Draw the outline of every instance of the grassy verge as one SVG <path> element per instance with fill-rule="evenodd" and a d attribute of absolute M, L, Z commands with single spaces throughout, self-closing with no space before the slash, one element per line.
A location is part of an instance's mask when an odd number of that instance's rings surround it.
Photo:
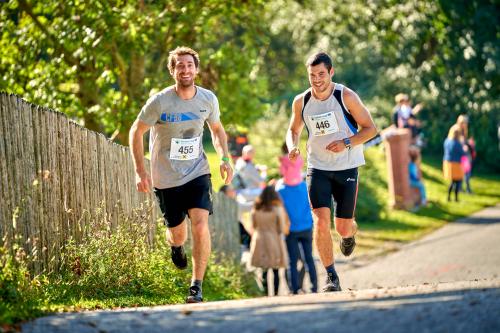
<path fill-rule="evenodd" d="M 19 242 L 0 247 L 0 324 L 6 325 L 55 312 L 158 305 L 180 303 L 184 302 L 191 275 L 191 269 L 180 271 L 173 266 L 170 259 L 170 251 L 165 239 L 164 226 L 158 225 L 154 248 L 151 249 L 147 240 L 147 227 L 144 222 L 144 212 L 137 212 L 133 218 L 124 218 L 119 227 L 113 229 L 103 213 L 96 209 L 84 243 L 78 245 L 71 241 L 61 251 L 61 261 L 58 270 L 34 275 L 28 269 L 38 258 L 25 253 Z M 204 298 L 208 301 L 243 298 L 257 295 L 258 291 L 252 278 L 244 273 L 237 263 L 229 260 L 216 261 L 212 258 L 207 270 L 204 286 Z"/>
<path fill-rule="evenodd" d="M 431 204 L 414 212 L 389 209 L 388 205 L 389 197 L 387 181 L 387 170 L 385 156 L 381 146 L 372 147 L 365 151 L 366 165 L 360 169 L 360 183 L 356 214 L 357 221 L 360 227 L 357 239 L 358 246 L 356 250 L 357 254 L 367 254 L 385 252 L 398 248 L 403 243 L 417 239 L 449 222 L 471 214 L 483 208 L 497 204 L 500 200 L 500 175 L 481 173 L 474 174 L 471 183 L 474 194 L 460 193 L 460 202 L 447 202 L 447 190 L 448 184 L 443 178 L 442 174 L 441 157 L 423 155 L 422 168 L 428 198 Z M 218 167 L 218 161 L 212 149 L 208 148 L 207 155 L 212 167 L 214 189 L 218 189 L 220 177 L 213 166 Z M 260 149 L 260 158 L 255 162 L 265 164 L 265 161 L 275 161 L 277 157 Z M 277 174 L 276 170 L 272 169 L 275 163 L 271 163 L 271 169 L 269 174 Z"/>
<path fill-rule="evenodd" d="M 474 174 L 471 183 L 474 194 L 460 193 L 460 202 L 447 202 L 447 194 L 448 182 L 443 179 L 441 161 L 440 157 L 424 155 L 422 163 L 422 171 L 429 201 L 429 205 L 414 212 L 398 210 L 390 210 L 387 206 L 389 195 L 387 188 L 387 173 L 385 157 L 381 147 L 374 147 L 366 150 L 367 165 L 361 169 L 360 174 L 359 205 L 357 211 L 360 226 L 359 241 L 361 251 L 383 251 L 390 250 L 402 243 L 417 239 L 449 222 L 469 215 L 488 206 L 496 205 L 500 200 L 500 176 L 491 174 Z M 377 206 L 378 214 L 372 212 L 373 206 Z"/>
<path fill-rule="evenodd" d="M 169 259 L 169 249 L 164 237 L 164 227 L 160 225 L 157 230 L 154 250 L 149 249 L 146 226 L 141 221 L 148 212 L 138 212 L 132 217 L 124 217 L 120 227 L 113 230 L 105 216 L 97 209 L 88 230 L 86 241 L 81 246 L 70 242 L 61 252 L 62 261 L 58 271 L 44 272 L 35 276 L 27 269 L 37 258 L 31 254 L 25 254 L 19 243 L 0 247 L 0 324 L 10 324 L 54 312 L 117 308 L 135 306 L 149 306 L 184 302 L 191 271 L 177 271 Z M 388 210 L 387 172 L 384 154 L 379 146 L 366 150 L 367 165 L 360 170 L 360 189 L 358 198 L 357 219 L 360 226 L 357 253 L 366 254 L 389 251 L 406 242 L 416 239 L 448 222 L 471 214 L 483 208 L 500 203 L 500 175 L 486 174 L 475 174 L 472 180 L 473 194 L 462 194 L 460 203 L 446 201 L 448 184 L 441 177 L 441 161 L 439 157 L 424 156 L 422 167 L 430 205 L 415 212 Z M 238 266 L 229 261 L 215 262 L 212 258 L 204 284 L 204 295 L 207 300 L 236 299 L 257 295 L 258 291 L 250 277 L 246 276 Z M 216 190 L 222 183 L 218 170 L 219 160 L 212 148 L 206 147 L 213 177 L 213 183 Z M 275 157 L 269 156 L 257 162 L 270 161 Z"/>

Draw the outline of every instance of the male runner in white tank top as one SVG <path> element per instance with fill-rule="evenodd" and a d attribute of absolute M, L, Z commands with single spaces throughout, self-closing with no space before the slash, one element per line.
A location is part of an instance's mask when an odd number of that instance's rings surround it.
<path fill-rule="evenodd" d="M 375 136 L 377 131 L 369 112 L 356 93 L 346 87 L 332 81 L 334 70 L 331 59 L 328 54 L 322 52 L 312 55 L 306 63 L 311 88 L 296 96 L 293 102 L 291 119 L 286 138 L 290 161 L 295 160 L 300 153 L 298 146 L 301 132 L 305 125 L 308 132 L 307 151 L 309 196 L 315 223 L 314 238 L 320 258 L 327 272 L 327 280 L 323 292 L 341 291 L 339 279 L 334 267 L 333 243 L 330 231 L 332 195 L 336 203 L 335 216 L 335 228 L 342 238 L 340 248 L 343 254 L 347 256 L 351 254 L 355 245 L 354 236 L 357 230 L 354 214 L 358 185 L 358 167 L 364 164 L 363 144 Z"/>
<path fill-rule="evenodd" d="M 195 51 L 186 47 L 178 47 L 170 53 L 168 61 L 169 70 L 175 81 L 175 85 L 168 87 L 149 98 L 130 130 L 130 145 L 136 171 L 137 191 L 148 192 L 153 188 L 167 227 L 167 237 L 172 249 L 172 260 L 176 267 L 184 270 L 187 266 L 187 259 L 183 246 L 187 238 L 186 215 L 191 220 L 193 245 L 192 252 L 193 274 L 187 302 L 193 303 L 202 302 L 202 282 L 210 254 L 211 248 L 208 218 L 212 211 L 212 191 L 208 161 L 203 149 L 202 140 L 204 122 L 208 124 L 216 151 L 221 156 L 220 173 L 226 184 L 231 183 L 233 171 L 229 163 L 229 156 L 225 131 L 219 119 L 220 112 L 217 98 L 211 91 L 195 85 L 194 81 L 199 69 L 199 57 Z M 151 178 L 144 165 L 143 135 L 150 129 Z"/>

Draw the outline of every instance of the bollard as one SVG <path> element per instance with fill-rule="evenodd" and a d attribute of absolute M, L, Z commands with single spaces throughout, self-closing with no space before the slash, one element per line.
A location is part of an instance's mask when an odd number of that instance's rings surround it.
<path fill-rule="evenodd" d="M 411 134 L 409 129 L 403 128 L 394 128 L 392 127 L 385 130 L 381 133 L 384 140 L 388 173 L 388 184 L 390 199 L 389 204 L 391 208 L 398 209 L 412 209 L 414 202 L 410 188 L 408 167 L 409 161 L 409 150 Z"/>

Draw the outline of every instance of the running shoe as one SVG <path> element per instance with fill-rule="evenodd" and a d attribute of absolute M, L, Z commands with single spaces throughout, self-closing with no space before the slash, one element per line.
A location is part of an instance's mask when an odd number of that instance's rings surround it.
<path fill-rule="evenodd" d="M 350 256 L 352 253 L 354 249 L 356 244 L 354 236 L 347 238 L 342 238 L 340 242 L 340 249 L 344 256 Z"/>
<path fill-rule="evenodd" d="M 186 303 L 198 303 L 203 302 L 202 292 L 200 288 L 197 286 L 191 286 L 189 289 L 189 294 L 186 299 Z"/>
<path fill-rule="evenodd" d="M 324 292 L 334 292 L 341 291 L 341 289 L 339 280 L 338 276 L 334 276 L 333 274 L 328 273 L 326 283 L 322 290 Z"/>
<path fill-rule="evenodd" d="M 172 245 L 171 250 L 171 255 L 172 261 L 177 268 L 180 269 L 186 269 L 188 264 L 186 255 L 183 246 L 177 247 L 173 247 Z"/>

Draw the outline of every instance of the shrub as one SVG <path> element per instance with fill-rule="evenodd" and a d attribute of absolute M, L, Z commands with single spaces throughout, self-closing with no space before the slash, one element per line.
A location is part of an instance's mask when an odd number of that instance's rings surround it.
<path fill-rule="evenodd" d="M 54 311 L 73 311 L 83 309 L 111 308 L 130 306 L 146 306 L 184 302 L 191 276 L 190 270 L 178 271 L 170 261 L 170 249 L 165 238 L 164 228 L 159 220 L 154 239 L 150 239 L 149 215 L 152 211 L 150 207 L 145 206 L 138 209 L 129 216 L 121 215 L 118 226 L 113 226 L 103 209 L 97 208 L 91 215 L 85 235 L 79 243 L 70 239 L 60 251 L 60 261 L 58 269 L 32 277 L 28 268 L 32 267 L 37 258 L 26 255 L 17 236 L 17 244 L 12 246 L 4 245 L 0 250 L 0 323 L 10 324 Z M 204 285 L 205 300 L 235 299 L 257 294 L 254 281 L 243 273 L 242 269 L 235 263 L 229 260 L 220 260 L 216 263 L 213 256 L 209 264 Z"/>
<path fill-rule="evenodd" d="M 11 324 L 23 319 L 30 318 L 40 313 L 39 308 L 41 303 L 38 298 L 41 288 L 41 280 L 37 277 L 31 278 L 27 268 L 25 251 L 15 243 L 10 250 L 5 242 L 0 248 L 0 323 Z"/>

